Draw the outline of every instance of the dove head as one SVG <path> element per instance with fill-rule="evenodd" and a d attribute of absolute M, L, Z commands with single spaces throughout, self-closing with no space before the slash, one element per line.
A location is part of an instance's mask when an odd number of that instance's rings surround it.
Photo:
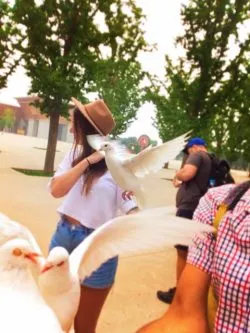
<path fill-rule="evenodd" d="M 46 272 L 50 272 L 53 273 L 59 271 L 63 270 L 61 269 L 65 269 L 67 270 L 69 266 L 69 255 L 66 249 L 62 247 L 56 247 L 51 250 L 43 267 L 41 271 L 42 274 Z"/>
<path fill-rule="evenodd" d="M 114 148 L 112 144 L 108 142 L 103 142 L 100 148 L 100 151 L 104 151 L 105 153 L 109 152 L 113 152 L 114 150 Z"/>
<path fill-rule="evenodd" d="M 0 262 L 4 264 L 4 263 L 9 267 L 18 268 L 16 267 L 22 268 L 26 267 L 28 264 L 32 263 L 36 265 L 38 264 L 38 258 L 40 255 L 34 251 L 30 243 L 27 241 L 23 239 L 14 239 L 8 241 L 0 247 Z"/>

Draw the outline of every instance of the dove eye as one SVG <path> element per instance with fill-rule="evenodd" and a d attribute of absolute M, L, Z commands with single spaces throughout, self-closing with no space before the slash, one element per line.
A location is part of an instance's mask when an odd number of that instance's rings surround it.
<path fill-rule="evenodd" d="M 15 248 L 12 253 L 14 256 L 21 256 L 22 255 L 22 251 L 18 248 Z"/>
<path fill-rule="evenodd" d="M 56 265 L 58 266 L 56 267 L 61 267 L 64 263 L 64 261 L 62 261 Z"/>

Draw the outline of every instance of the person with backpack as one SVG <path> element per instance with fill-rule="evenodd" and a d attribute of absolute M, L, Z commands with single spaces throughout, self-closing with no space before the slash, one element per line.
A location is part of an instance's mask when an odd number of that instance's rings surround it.
<path fill-rule="evenodd" d="M 204 139 L 197 137 L 189 139 L 183 151 L 187 156 L 184 164 L 180 170 L 176 174 L 173 181 L 174 187 L 179 187 L 176 198 L 176 204 L 177 210 L 176 215 L 185 218 L 192 219 L 194 211 L 198 205 L 200 199 L 206 192 L 208 188 L 221 185 L 225 183 L 230 183 L 234 181 L 230 175 L 230 168 L 228 164 L 225 160 L 221 161 L 217 159 L 214 154 L 208 154 L 207 145 Z M 177 283 L 181 275 L 185 266 L 188 251 L 188 247 L 178 244 L 174 247 L 177 249 L 177 265 L 176 267 Z M 157 295 L 158 299 L 166 303 L 170 304 L 176 291 L 176 287 L 170 289 L 167 291 L 157 291 Z"/>
<path fill-rule="evenodd" d="M 219 333 L 223 332 L 232 333 L 239 332 L 246 333 L 250 332 L 250 305 L 249 301 L 250 293 L 250 208 L 250 180 L 239 184 L 230 184 L 210 189 L 201 199 L 193 217 L 196 221 L 214 226 L 216 231 L 212 233 L 205 233 L 204 237 L 196 236 L 193 245 L 189 248 L 187 262 L 179 281 L 175 297 L 167 312 L 160 318 L 146 325 L 136 333 L 191 333 Z M 211 304 L 209 295 L 213 295 Z M 211 309 L 214 312 L 211 317 Z"/>

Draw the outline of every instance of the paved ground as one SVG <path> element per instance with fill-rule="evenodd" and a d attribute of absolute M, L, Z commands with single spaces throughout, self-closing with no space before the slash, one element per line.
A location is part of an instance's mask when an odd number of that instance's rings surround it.
<path fill-rule="evenodd" d="M 27 176 L 15 171 L 10 167 L 19 167 L 37 169 L 43 168 L 45 150 L 36 148 L 45 148 L 46 140 L 3 133 L 0 137 L 0 182 L 1 186 L 0 197 L 0 211 L 29 227 L 37 239 L 42 249 L 46 254 L 49 239 L 55 227 L 57 220 L 56 208 L 60 200 L 51 197 L 47 189 L 48 178 Z M 116 283 L 109 297 L 99 322 L 97 333 L 126 333 L 133 332 L 144 323 L 160 315 L 166 310 L 166 306 L 158 301 L 155 296 L 156 289 L 167 288 L 174 284 L 174 275 L 175 253 L 172 249 L 164 252 L 124 259 L 120 260 Z M 175 191 L 169 181 L 160 179 L 161 176 L 167 178 L 172 176 L 173 170 L 163 174 L 160 174 L 149 180 L 146 184 L 152 205 L 157 206 L 168 204 L 174 204 Z M 59 141 L 57 149 L 56 166 L 71 145 Z"/>
<path fill-rule="evenodd" d="M 15 171 L 10 167 L 19 167 L 35 169 L 42 169 L 44 163 L 46 142 L 42 139 L 3 133 L 0 137 L 0 211 L 29 227 L 37 239 L 42 249 L 46 254 L 49 240 L 57 221 L 56 209 L 60 201 L 51 197 L 47 189 L 48 178 L 27 176 Z M 100 319 L 97 333 L 132 333 L 146 322 L 159 316 L 168 308 L 156 299 L 155 295 L 156 289 L 165 289 L 174 285 L 175 281 L 175 252 L 171 249 L 162 252 L 120 260 L 116 283 L 109 297 Z M 176 191 L 167 179 L 173 176 L 175 170 L 163 170 L 148 180 L 145 184 L 152 206 L 173 205 Z M 66 152 L 70 148 L 70 144 L 58 142 L 56 158 L 56 166 Z M 245 173 L 239 174 L 240 180 L 244 178 Z"/>

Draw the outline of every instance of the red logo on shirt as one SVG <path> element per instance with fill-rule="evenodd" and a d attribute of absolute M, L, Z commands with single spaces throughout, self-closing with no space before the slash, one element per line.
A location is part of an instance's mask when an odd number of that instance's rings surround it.
<path fill-rule="evenodd" d="M 131 200 L 133 195 L 135 194 L 131 191 L 124 191 L 122 194 L 122 198 L 124 201 Z"/>

